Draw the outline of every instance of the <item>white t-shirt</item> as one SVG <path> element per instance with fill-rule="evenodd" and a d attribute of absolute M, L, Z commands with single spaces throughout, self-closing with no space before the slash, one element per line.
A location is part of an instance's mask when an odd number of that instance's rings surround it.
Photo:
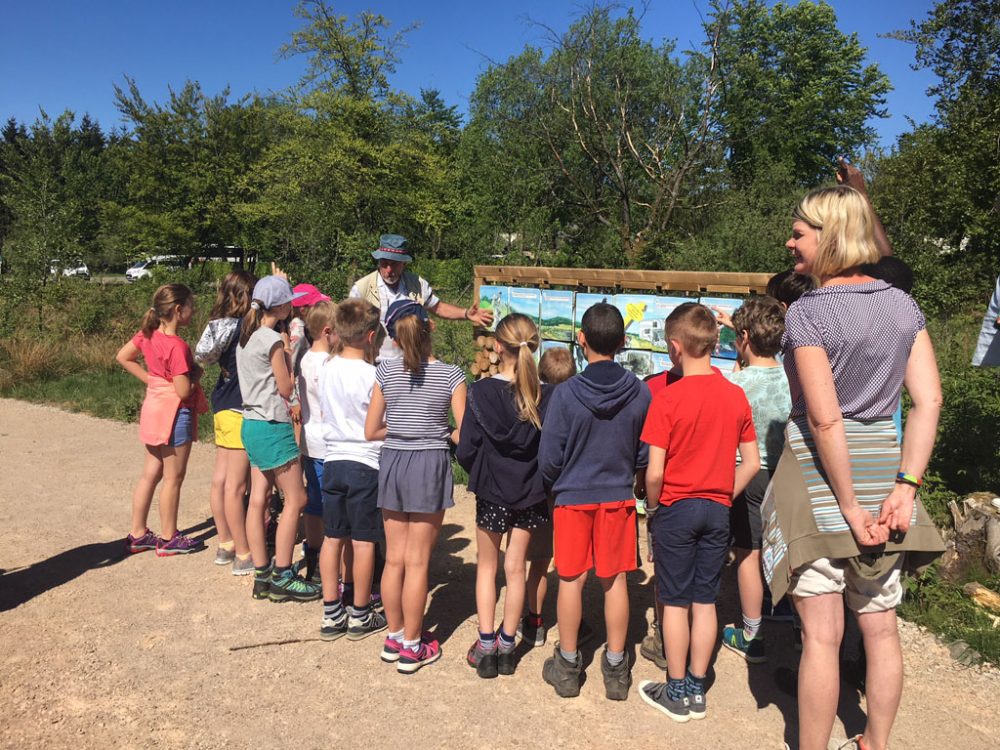
<path fill-rule="evenodd" d="M 297 379 L 298 391 L 301 403 L 302 435 L 302 453 L 310 458 L 323 459 L 326 451 L 323 423 L 323 415 L 320 394 L 320 374 L 324 364 L 329 357 L 328 353 L 310 350 L 303 355 L 300 362 L 300 373 Z"/>
<path fill-rule="evenodd" d="M 394 287 L 388 287 L 381 275 L 376 274 L 376 283 L 380 304 L 380 320 L 384 327 L 386 314 L 389 307 L 393 302 L 408 299 L 405 285 L 401 278 Z M 386 335 L 377 358 L 377 362 L 402 357 L 402 350 L 397 347 L 390 338 Z M 425 309 L 435 308 L 441 302 L 434 294 L 429 284 L 424 278 L 420 277 L 420 293 Z M 350 291 L 349 298 L 361 298 L 361 291 L 356 283 Z"/>
<path fill-rule="evenodd" d="M 375 469 L 379 469 L 379 459 L 382 441 L 366 441 L 364 433 L 364 426 L 376 376 L 376 367 L 364 361 L 336 356 L 325 363 L 321 369 L 319 387 L 323 418 L 325 445 L 324 461 L 356 461 Z"/>

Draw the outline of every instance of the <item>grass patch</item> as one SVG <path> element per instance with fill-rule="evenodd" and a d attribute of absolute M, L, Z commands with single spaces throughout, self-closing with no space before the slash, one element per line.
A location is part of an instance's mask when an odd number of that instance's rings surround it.
<path fill-rule="evenodd" d="M 1000 664 L 1000 629 L 994 627 L 991 617 L 979 606 L 963 593 L 961 586 L 968 581 L 952 584 L 938 577 L 936 567 L 932 567 L 920 577 L 906 579 L 905 584 L 905 597 L 897 612 L 905 619 L 925 627 L 949 641 L 962 640 L 982 655 L 985 660 L 995 665 Z M 994 590 L 1000 587 L 1000 578 L 977 577 L 980 582 Z"/>
<path fill-rule="evenodd" d="M 127 423 L 137 423 L 146 388 L 137 380 L 121 370 L 78 372 L 46 379 L 16 382 L 0 389 L 0 396 L 36 403 L 52 405 L 66 410 Z M 199 441 L 213 441 L 213 423 L 210 413 L 199 417 Z M 215 375 L 206 374 L 204 383 L 214 383 Z"/>

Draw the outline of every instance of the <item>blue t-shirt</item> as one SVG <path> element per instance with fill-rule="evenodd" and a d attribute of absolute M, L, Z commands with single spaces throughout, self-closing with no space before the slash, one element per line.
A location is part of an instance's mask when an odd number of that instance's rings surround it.
<path fill-rule="evenodd" d="M 729 379 L 742 388 L 751 407 L 762 467 L 773 470 L 776 466 L 784 447 L 784 433 L 791 408 L 791 394 L 786 374 L 782 366 L 771 367 L 750 366 L 742 370 L 729 374 Z"/>

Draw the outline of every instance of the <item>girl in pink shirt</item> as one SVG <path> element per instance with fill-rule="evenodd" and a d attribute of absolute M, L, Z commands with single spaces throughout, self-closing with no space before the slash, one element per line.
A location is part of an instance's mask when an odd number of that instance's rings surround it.
<path fill-rule="evenodd" d="M 203 371 L 195 364 L 189 346 L 177 334 L 177 330 L 190 324 L 194 308 L 194 294 L 184 284 L 167 284 L 158 289 L 137 333 L 117 353 L 116 360 L 128 372 L 146 384 L 147 389 L 140 416 L 140 438 L 145 445 L 146 453 L 143 471 L 133 495 L 131 528 L 126 541 L 126 553 L 130 554 L 155 549 L 158 557 L 195 552 L 202 544 L 183 535 L 176 529 L 180 491 L 196 429 L 196 413 L 203 409 L 204 396 L 198 383 Z M 146 526 L 153 493 L 162 479 L 159 503 L 162 536 L 157 536 Z M 141 355 L 146 367 L 137 361 Z"/>

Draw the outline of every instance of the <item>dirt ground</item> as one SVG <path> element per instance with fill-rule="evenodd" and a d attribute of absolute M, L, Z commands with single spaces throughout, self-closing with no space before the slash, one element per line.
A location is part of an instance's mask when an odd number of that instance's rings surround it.
<path fill-rule="evenodd" d="M 626 703 L 605 700 L 598 661 L 603 629 L 597 590 L 589 589 L 589 621 L 600 636 L 585 651 L 588 678 L 578 699 L 560 700 L 541 678 L 541 667 L 552 646 L 523 653 L 515 676 L 479 680 L 463 659 L 475 634 L 473 498 L 459 487 L 431 567 L 432 588 L 426 625 L 436 631 L 445 652 L 439 662 L 410 677 L 379 661 L 380 640 L 323 642 L 318 639 L 320 604 L 274 604 L 250 599 L 250 578 L 236 578 L 215 565 L 208 492 L 214 449 L 209 445 L 195 445 L 182 497 L 180 526 L 206 539 L 210 549 L 192 556 L 158 559 L 152 552 L 122 559 L 131 492 L 143 453 L 134 427 L 6 399 L 0 402 L 0 747 L 329 748 L 342 741 L 365 747 L 460 748 L 531 747 L 601 747 L 780 748 L 783 737 L 795 745 L 795 659 L 788 626 L 771 626 L 767 632 L 770 663 L 752 668 L 725 649 L 717 655 L 707 721 L 677 725 L 631 695 Z M 907 681 L 892 748 L 956 747 L 966 750 L 997 747 L 1000 679 L 995 671 L 960 668 L 934 639 L 912 626 L 903 625 Z M 644 635 L 651 597 L 647 568 L 633 577 L 631 644 Z M 845 687 L 836 731 L 861 731 L 864 701 Z M 634 648 L 634 680 L 663 678 Z M 719 616 L 730 622 L 735 614 L 730 580 Z M 553 620 L 554 596 L 550 595 L 545 618 Z"/>

